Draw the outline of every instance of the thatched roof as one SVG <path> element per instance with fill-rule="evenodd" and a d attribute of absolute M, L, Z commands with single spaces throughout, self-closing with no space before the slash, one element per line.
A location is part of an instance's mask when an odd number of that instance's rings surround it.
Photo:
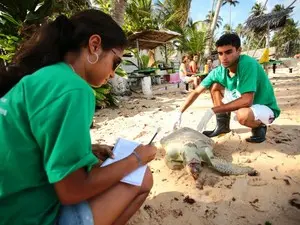
<path fill-rule="evenodd" d="M 293 11 L 293 7 L 288 7 L 290 8 L 287 8 L 277 12 L 273 12 L 266 14 L 258 16 L 250 16 L 246 22 L 246 29 L 252 30 L 256 32 L 262 31 L 266 31 L 265 30 L 268 24 L 270 25 L 270 29 L 274 29 L 282 27 L 285 25 L 288 14 L 289 14 Z"/>
<path fill-rule="evenodd" d="M 138 32 L 131 35 L 128 38 L 129 43 L 129 47 L 134 48 L 138 47 L 137 46 L 137 42 L 140 49 L 153 49 L 159 46 L 164 44 L 170 40 L 176 37 L 180 36 L 180 34 L 176 32 L 167 30 L 159 30 L 161 31 L 155 30 L 146 30 L 144 31 Z"/>

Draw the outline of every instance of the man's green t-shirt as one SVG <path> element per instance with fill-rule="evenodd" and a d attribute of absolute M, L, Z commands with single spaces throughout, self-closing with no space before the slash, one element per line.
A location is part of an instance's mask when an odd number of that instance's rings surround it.
<path fill-rule="evenodd" d="M 218 83 L 225 87 L 225 88 L 233 93 L 238 93 L 241 95 L 248 92 L 255 92 L 254 97 L 253 104 L 259 104 L 267 106 L 273 111 L 276 119 L 280 114 L 280 110 L 277 103 L 272 85 L 267 75 L 260 64 L 254 59 L 249 56 L 245 55 L 241 55 L 239 59 L 237 70 L 235 75 L 232 77 L 229 76 L 229 71 L 224 66 L 220 66 L 211 71 L 207 77 L 200 84 L 208 89 L 213 83 Z"/>
<path fill-rule="evenodd" d="M 90 86 L 65 63 L 59 63 L 41 69 L 30 75 L 26 76 L 0 100 L 0 224 L 9 225 L 53 225 L 58 213 L 60 203 L 55 191 L 54 184 L 79 168 L 85 168 L 89 170 L 98 160 L 93 154 L 91 148 L 90 130 L 95 108 L 95 101 L 93 92 Z"/>

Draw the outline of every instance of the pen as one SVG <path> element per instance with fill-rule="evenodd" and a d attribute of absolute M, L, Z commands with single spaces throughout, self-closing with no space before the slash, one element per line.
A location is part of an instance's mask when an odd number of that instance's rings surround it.
<path fill-rule="evenodd" d="M 154 139 L 157 135 L 158 133 L 161 129 L 160 127 L 159 127 L 154 135 L 148 145 L 151 145 Z"/>

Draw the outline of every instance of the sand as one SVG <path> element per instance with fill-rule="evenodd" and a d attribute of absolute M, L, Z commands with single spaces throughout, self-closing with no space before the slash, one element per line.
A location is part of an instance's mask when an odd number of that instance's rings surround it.
<path fill-rule="evenodd" d="M 237 176 L 224 176 L 208 168 L 204 168 L 200 178 L 205 181 L 202 190 L 197 187 L 194 180 L 185 170 L 173 171 L 166 167 L 163 157 L 165 152 L 158 152 L 156 158 L 149 164 L 154 176 L 154 185 L 150 195 L 142 207 L 129 222 L 130 225 L 179 225 L 183 224 L 199 225 L 226 224 L 235 225 L 252 224 L 293 225 L 300 224 L 300 210 L 295 203 L 300 202 L 300 73 L 295 72 L 290 74 L 285 71 L 278 69 L 276 74 L 270 74 L 270 79 L 274 86 L 279 105 L 282 110 L 281 116 L 268 127 L 267 140 L 260 144 L 252 144 L 244 141 L 250 134 L 250 130 L 232 119 L 231 124 L 232 132 L 220 137 L 213 138 L 216 143 L 214 154 L 231 162 L 253 167 L 259 172 L 258 176 L 241 175 Z M 187 94 L 180 92 L 185 88 L 170 84 L 153 86 L 155 99 L 145 99 L 142 94 L 136 93 L 124 99 L 119 108 L 108 108 L 97 111 L 95 118 L 96 128 L 91 130 L 92 139 L 94 143 L 114 144 L 119 136 L 147 144 L 159 125 L 162 129 L 156 140 L 160 139 L 171 131 L 174 113 L 186 98 Z M 182 126 L 196 128 L 197 124 L 207 108 L 212 106 L 209 94 L 205 93 L 199 97 L 191 107 L 184 113 Z M 208 128 L 215 128 L 215 117 L 209 123 Z"/>

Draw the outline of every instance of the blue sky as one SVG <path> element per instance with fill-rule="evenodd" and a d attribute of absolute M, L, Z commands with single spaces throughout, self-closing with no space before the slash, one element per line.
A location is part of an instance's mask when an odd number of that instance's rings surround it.
<path fill-rule="evenodd" d="M 231 19 L 233 28 L 234 28 L 238 25 L 236 24 L 245 22 L 250 13 L 251 9 L 255 2 L 260 2 L 265 3 L 265 0 L 239 0 L 240 3 L 235 6 L 237 7 L 232 7 Z M 192 0 L 191 8 L 190 13 L 190 17 L 194 20 L 192 21 L 204 20 L 206 16 L 208 11 L 212 9 L 212 0 Z M 271 11 L 275 4 L 282 4 L 286 7 L 291 4 L 293 0 L 268 0 L 267 7 L 267 12 Z M 229 23 L 229 7 L 230 6 L 226 5 L 221 8 L 220 15 L 223 19 L 222 25 Z M 298 21 L 300 27 L 300 0 L 296 0 L 298 1 L 293 5 L 295 6 L 294 10 L 292 14 L 292 18 L 296 21 Z"/>

